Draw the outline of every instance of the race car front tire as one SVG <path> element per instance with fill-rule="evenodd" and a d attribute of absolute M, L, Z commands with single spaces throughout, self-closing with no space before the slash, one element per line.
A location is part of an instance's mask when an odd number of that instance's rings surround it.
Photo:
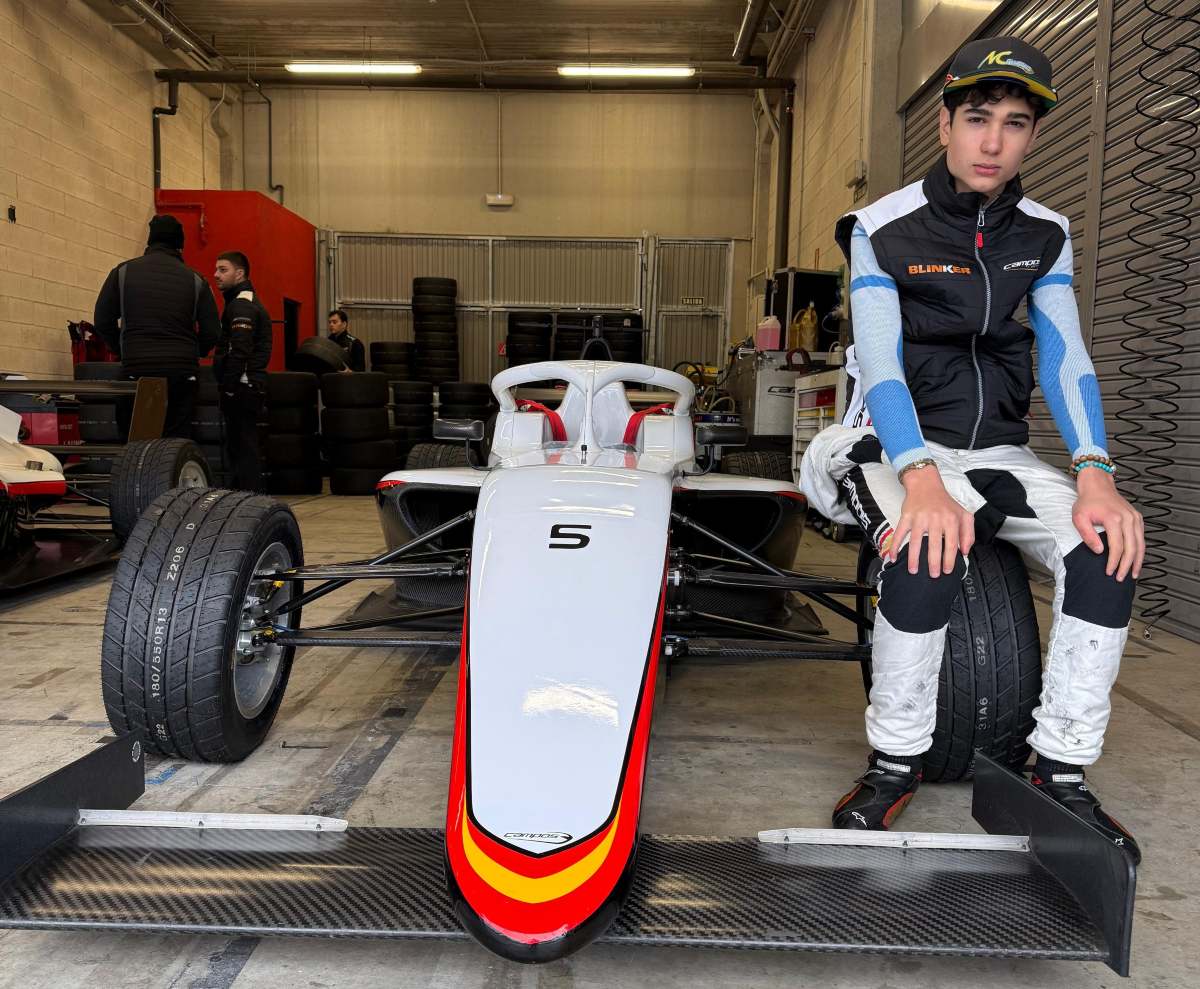
<path fill-rule="evenodd" d="M 174 488 L 208 488 L 212 483 L 211 468 L 199 447 L 190 440 L 175 438 L 138 441 L 127 445 L 113 464 L 110 485 L 110 509 L 113 531 L 123 541 L 128 538 L 143 511 L 159 496 Z"/>
<path fill-rule="evenodd" d="M 303 565 L 301 536 L 291 508 L 270 498 L 240 491 L 181 489 L 162 495 L 145 511 L 131 534 L 114 577 L 107 608 L 101 659 L 102 693 L 109 720 L 116 734 L 137 733 L 148 751 L 170 757 L 209 762 L 237 762 L 253 752 L 265 738 L 283 701 L 295 647 L 255 644 L 250 630 L 257 624 L 268 624 L 261 612 L 303 593 L 299 583 L 255 578 L 255 574 Z M 273 620 L 273 625 L 299 626 L 299 610 Z"/>

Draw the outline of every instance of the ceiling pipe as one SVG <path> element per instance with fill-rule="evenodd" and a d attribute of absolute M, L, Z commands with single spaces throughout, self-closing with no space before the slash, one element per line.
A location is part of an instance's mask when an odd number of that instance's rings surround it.
<path fill-rule="evenodd" d="M 211 64 L 218 58 L 217 53 L 208 49 L 185 29 L 168 19 L 145 0 L 112 0 L 115 5 L 131 8 L 161 35 L 164 44 L 170 47 L 182 49 L 205 64 Z"/>
<path fill-rule="evenodd" d="M 606 78 L 589 77 L 585 78 L 484 74 L 439 76 L 432 73 L 405 77 L 363 76 L 303 76 L 280 70 L 246 71 L 177 69 L 163 68 L 156 71 L 156 77 L 162 81 L 197 84 L 210 83 L 231 83 L 255 86 L 287 86 L 305 88 L 346 87 L 368 87 L 372 89 L 474 89 L 582 92 L 610 91 L 615 92 L 749 92 L 757 89 L 786 90 L 794 84 L 790 79 L 752 76 L 704 78 L 699 76 L 688 79 Z"/>
<path fill-rule="evenodd" d="M 750 63 L 753 45 L 757 37 L 769 5 L 769 0 L 747 0 L 746 9 L 736 37 L 732 58 L 738 65 L 746 65 Z"/>

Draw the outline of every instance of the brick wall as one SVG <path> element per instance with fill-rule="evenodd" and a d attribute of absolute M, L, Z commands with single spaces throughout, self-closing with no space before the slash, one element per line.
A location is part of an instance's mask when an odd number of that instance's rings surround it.
<path fill-rule="evenodd" d="M 78 0 L 0 0 L 0 370 L 66 378 L 71 375 L 67 321 L 91 317 L 97 291 L 113 265 L 142 251 L 153 201 L 151 107 L 166 100 L 166 86 L 152 79 L 159 60 Z M 181 87 L 179 115 L 162 119 L 164 188 L 220 188 L 220 142 L 207 123 L 210 101 L 192 87 Z M 16 206 L 17 223 L 6 221 L 7 206 Z"/>
<path fill-rule="evenodd" d="M 836 219 L 855 205 L 854 191 L 846 187 L 846 172 L 865 149 L 860 149 L 863 45 L 863 22 L 867 0 L 848 0 L 827 5 L 806 54 L 801 55 L 792 74 L 796 81 L 797 105 L 794 132 L 788 262 L 797 267 L 835 269 L 844 261 L 833 237 Z"/>

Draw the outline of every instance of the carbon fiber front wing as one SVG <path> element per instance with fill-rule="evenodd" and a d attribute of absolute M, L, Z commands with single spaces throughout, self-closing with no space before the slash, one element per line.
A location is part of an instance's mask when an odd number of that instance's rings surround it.
<path fill-rule="evenodd" d="M 1127 855 L 1020 778 L 983 759 L 978 767 L 973 814 L 988 830 L 1017 836 L 865 835 L 803 831 L 765 832 L 760 838 L 642 837 L 632 889 L 616 922 L 601 939 L 611 943 L 1097 960 L 1128 975 L 1135 870 Z M 144 788 L 140 746 L 129 737 L 109 744 L 0 803 L 0 928 L 134 929 L 196 933 L 466 939 L 446 896 L 442 832 L 430 829 L 354 828 L 334 831 L 236 815 L 183 818 L 161 827 L 162 814 L 126 817 L 118 824 L 93 822 L 87 810 L 125 808 Z"/>

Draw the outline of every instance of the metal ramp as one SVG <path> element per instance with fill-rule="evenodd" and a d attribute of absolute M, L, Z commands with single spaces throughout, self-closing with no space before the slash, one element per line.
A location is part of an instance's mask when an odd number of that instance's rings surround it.
<path fill-rule="evenodd" d="M 1017 837 L 792 831 L 766 832 L 759 839 L 650 836 L 641 839 L 632 889 L 618 918 L 601 941 L 626 944 L 1099 960 L 1127 975 L 1135 873 L 1127 855 L 1015 775 L 981 761 L 973 811 L 984 826 L 1002 825 Z M 0 928 L 133 929 L 195 933 L 466 939 L 445 892 L 442 832 L 430 829 L 280 827 L 249 815 L 178 815 L 172 827 L 157 822 L 174 815 L 132 815 L 126 823 L 80 823 L 79 808 L 126 807 L 142 790 L 140 746 L 128 738 L 118 740 L 0 803 Z"/>

